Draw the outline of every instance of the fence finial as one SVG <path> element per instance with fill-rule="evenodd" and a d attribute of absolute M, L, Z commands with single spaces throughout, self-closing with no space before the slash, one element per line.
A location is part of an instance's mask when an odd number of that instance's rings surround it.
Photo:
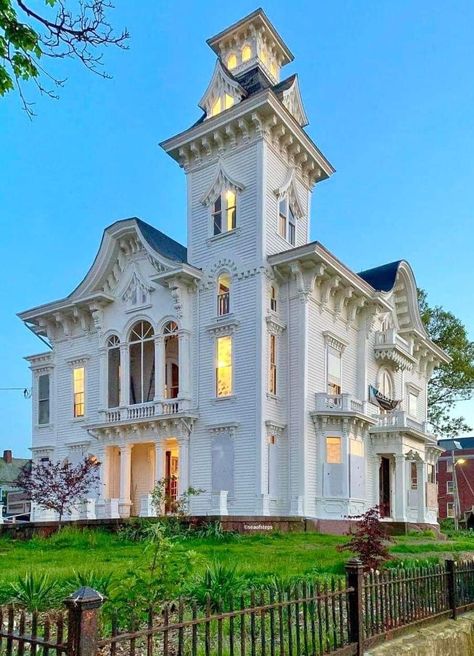
<path fill-rule="evenodd" d="M 98 628 L 98 616 L 99 610 L 105 600 L 104 596 L 90 587 L 85 586 L 80 588 L 63 601 L 68 610 L 68 656 L 96 656 L 97 652 L 97 644 L 99 639 Z"/>

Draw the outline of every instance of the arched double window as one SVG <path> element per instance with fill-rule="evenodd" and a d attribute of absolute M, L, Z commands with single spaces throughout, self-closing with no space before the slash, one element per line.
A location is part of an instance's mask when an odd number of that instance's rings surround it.
<path fill-rule="evenodd" d="M 383 368 L 379 370 L 378 383 L 378 391 L 386 397 L 390 399 L 394 399 L 394 387 L 392 378 L 390 374 L 387 369 Z"/>
<path fill-rule="evenodd" d="M 224 191 L 217 197 L 212 206 L 212 216 L 213 234 L 216 235 L 234 230 L 236 227 L 236 194 L 234 190 L 229 189 Z"/>
<path fill-rule="evenodd" d="M 138 404 L 153 401 L 155 392 L 155 353 L 154 330 L 150 323 L 142 320 L 137 322 L 131 329 L 129 337 L 130 386 L 130 404 Z"/>
<path fill-rule="evenodd" d="M 178 327 L 177 323 L 173 321 L 169 321 L 164 327 L 163 331 L 164 337 L 165 365 L 165 382 L 164 395 L 167 399 L 179 397 L 179 344 Z"/>
<path fill-rule="evenodd" d="M 223 316 L 229 314 L 230 310 L 230 294 L 231 278 L 229 272 L 223 272 L 218 276 L 217 287 L 217 316 Z"/>
<path fill-rule="evenodd" d="M 117 408 L 120 404 L 120 340 L 117 335 L 113 335 L 108 338 L 107 343 L 108 389 L 108 408 Z"/>

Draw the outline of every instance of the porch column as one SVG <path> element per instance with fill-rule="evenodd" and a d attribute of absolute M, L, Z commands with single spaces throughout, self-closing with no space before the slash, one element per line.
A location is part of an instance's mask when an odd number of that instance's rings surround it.
<path fill-rule="evenodd" d="M 104 346 L 99 349 L 99 409 L 104 409 L 108 408 L 108 373 L 107 360 L 108 350 Z"/>
<path fill-rule="evenodd" d="M 393 520 L 404 522 L 407 520 L 406 514 L 407 500 L 407 491 L 406 460 L 404 454 L 395 455 L 395 483 L 393 487 L 394 499 L 394 511 Z"/>
<path fill-rule="evenodd" d="M 131 492 L 130 488 L 131 480 L 131 455 L 132 445 L 128 444 L 126 445 L 120 446 L 120 489 L 119 512 L 121 517 L 130 517 L 131 501 Z"/>
<path fill-rule="evenodd" d="M 425 462 L 421 461 L 417 463 L 417 468 L 418 504 L 418 522 L 425 523 L 426 521 L 426 493 L 427 467 Z"/>
<path fill-rule="evenodd" d="M 183 398 L 190 399 L 191 381 L 190 352 L 190 333 L 186 330 L 181 330 L 179 334 L 179 398 Z"/>
<path fill-rule="evenodd" d="M 189 479 L 189 438 L 178 438 L 179 450 L 179 461 L 178 484 L 178 494 L 180 495 L 184 493 L 190 486 Z"/>
<path fill-rule="evenodd" d="M 125 407 L 130 404 L 129 391 L 130 378 L 129 369 L 129 348 L 128 344 L 120 344 L 120 399 L 119 401 L 120 407 Z"/>
<path fill-rule="evenodd" d="M 164 336 L 160 334 L 155 336 L 155 396 L 154 401 L 157 402 L 162 401 L 164 397 L 164 368 L 165 359 Z"/>

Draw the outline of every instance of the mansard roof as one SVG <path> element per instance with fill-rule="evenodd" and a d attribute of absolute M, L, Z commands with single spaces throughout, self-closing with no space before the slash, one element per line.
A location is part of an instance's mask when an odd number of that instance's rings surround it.
<path fill-rule="evenodd" d="M 153 249 L 167 258 L 180 263 L 187 263 L 187 248 L 164 233 L 138 218 L 134 218 L 139 228 L 142 235 Z M 115 223 L 121 223 L 119 221 Z"/>

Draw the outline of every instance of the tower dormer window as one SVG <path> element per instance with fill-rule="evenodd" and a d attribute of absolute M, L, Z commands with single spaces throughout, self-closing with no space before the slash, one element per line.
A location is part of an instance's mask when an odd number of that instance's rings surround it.
<path fill-rule="evenodd" d="M 218 316 L 222 316 L 227 315 L 230 311 L 230 275 L 226 272 L 224 272 L 219 275 L 218 279 L 217 290 L 217 312 Z"/>
<path fill-rule="evenodd" d="M 232 190 L 226 190 L 218 196 L 214 202 L 212 212 L 213 234 L 216 235 L 234 230 L 236 226 L 236 193 Z"/>
<path fill-rule="evenodd" d="M 227 62 L 227 66 L 229 70 L 236 68 L 238 63 L 236 55 L 233 52 L 228 58 Z"/>
<path fill-rule="evenodd" d="M 234 99 L 230 94 L 224 93 L 223 97 L 218 97 L 212 105 L 211 116 L 214 116 L 220 113 L 225 109 L 228 109 L 234 105 Z"/>

